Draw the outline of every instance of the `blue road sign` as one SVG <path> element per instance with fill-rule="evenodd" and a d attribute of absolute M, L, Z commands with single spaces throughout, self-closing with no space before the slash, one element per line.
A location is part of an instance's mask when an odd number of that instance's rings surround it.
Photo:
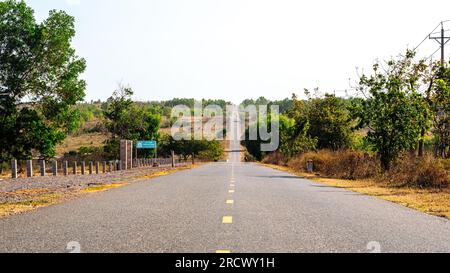
<path fill-rule="evenodd" d="M 137 144 L 137 149 L 155 149 L 157 148 L 157 144 L 156 141 L 138 141 Z"/>

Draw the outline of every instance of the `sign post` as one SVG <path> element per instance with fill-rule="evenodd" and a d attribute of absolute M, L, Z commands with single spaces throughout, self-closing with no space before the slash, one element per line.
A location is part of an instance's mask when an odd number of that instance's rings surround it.
<path fill-rule="evenodd" d="M 143 149 L 154 149 L 155 151 L 155 160 L 157 157 L 157 142 L 155 141 L 138 141 L 136 144 L 136 150 Z"/>

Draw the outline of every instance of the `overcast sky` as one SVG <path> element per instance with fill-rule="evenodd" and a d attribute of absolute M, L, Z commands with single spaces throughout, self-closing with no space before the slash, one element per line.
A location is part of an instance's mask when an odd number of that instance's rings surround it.
<path fill-rule="evenodd" d="M 290 97 L 292 93 L 302 93 L 302 89 L 319 87 L 323 92 L 336 90 L 338 95 L 344 95 L 343 90 L 350 88 L 349 78 L 354 83 L 357 79 L 356 67 L 369 69 L 376 58 L 385 59 L 403 52 L 407 47 L 414 48 L 441 21 L 450 19 L 450 1 L 375 0 L 371 1 L 319 0 L 312 1 L 288 0 L 26 0 L 35 9 L 37 18 L 41 20 L 46 17 L 50 9 L 61 9 L 76 17 L 76 27 L 77 33 L 74 44 L 78 54 L 87 60 L 88 68 L 83 76 L 88 84 L 87 99 L 107 99 L 120 81 L 131 85 L 135 91 L 135 100 L 162 100 L 176 97 L 221 98 L 238 103 L 245 98 L 255 98 L 262 96 L 272 99 Z M 420 56 L 429 56 L 439 47 L 435 41 L 426 41 L 419 49 Z M 450 21 L 445 28 L 450 29 Z M 447 50 L 450 54 L 450 44 Z"/>

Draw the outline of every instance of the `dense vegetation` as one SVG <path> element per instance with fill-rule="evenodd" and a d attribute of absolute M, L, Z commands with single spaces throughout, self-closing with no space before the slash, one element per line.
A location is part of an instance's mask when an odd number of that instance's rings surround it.
<path fill-rule="evenodd" d="M 381 175 L 398 173 L 402 166 L 409 166 L 410 180 L 417 181 L 416 185 L 427 186 L 434 184 L 426 179 L 433 177 L 436 185 L 441 186 L 448 183 L 449 176 L 438 159 L 450 157 L 450 69 L 448 65 L 442 66 L 436 62 L 428 64 L 423 60 L 416 61 L 414 52 L 408 50 L 404 57 L 390 60 L 386 64 L 376 63 L 371 75 L 362 75 L 359 87 L 360 97 L 342 99 L 328 94 L 313 97 L 306 91 L 307 100 L 298 100 L 295 95 L 292 100 L 292 106 L 282 113 L 280 123 L 280 131 L 281 145 L 276 153 L 269 155 L 260 151 L 260 141 L 246 141 L 245 143 L 251 156 L 259 160 L 267 156 L 266 161 L 284 164 L 295 162 L 297 166 L 305 166 L 305 153 L 311 159 L 317 159 L 322 170 L 339 169 L 330 167 L 340 161 L 340 172 L 351 178 L 361 164 L 356 162 L 364 162 L 371 166 L 362 177 L 373 176 L 374 172 Z M 349 151 L 353 151 L 347 161 L 344 156 Z M 333 155 L 327 154 L 323 160 L 324 151 L 330 151 Z M 428 142 L 428 153 L 432 156 L 425 154 Z M 303 163 L 298 164 L 300 157 Z M 334 172 L 325 171 L 328 175 Z M 416 173 L 421 170 L 421 175 Z M 414 178 L 413 173 L 417 174 Z"/>
<path fill-rule="evenodd" d="M 75 129 L 78 125 L 79 115 L 72 106 L 84 99 L 86 82 L 78 78 L 85 69 L 85 60 L 78 57 L 71 45 L 71 41 L 75 34 L 74 25 L 74 18 L 61 11 L 50 11 L 48 18 L 41 23 L 37 23 L 33 11 L 23 2 L 9 0 L 0 2 L 0 135 L 0 159 L 3 161 L 11 158 L 28 159 L 32 157 L 32 150 L 37 151 L 42 158 L 52 158 L 55 154 L 55 147 L 65 139 L 66 135 Z"/>

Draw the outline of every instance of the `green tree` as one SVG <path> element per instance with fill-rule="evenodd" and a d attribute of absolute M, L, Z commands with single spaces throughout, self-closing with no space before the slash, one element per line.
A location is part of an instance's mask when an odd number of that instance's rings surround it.
<path fill-rule="evenodd" d="M 407 56 L 397 61 L 393 60 L 388 62 L 387 67 L 381 71 L 379 63 L 374 65 L 374 73 L 370 76 L 363 75 L 360 80 L 361 90 L 368 91 L 368 99 L 364 101 L 362 105 L 361 118 L 362 124 L 370 129 L 367 138 L 380 155 L 382 166 L 385 170 L 389 170 L 393 161 L 396 159 L 401 152 L 406 151 L 414 150 L 420 140 L 422 128 L 427 124 L 428 110 L 424 102 L 423 96 L 417 91 L 420 79 L 415 72 L 412 63 L 415 53 L 407 51 Z"/>
<path fill-rule="evenodd" d="M 27 159 L 31 158 L 33 150 L 38 151 L 44 159 L 55 156 L 55 147 L 65 139 L 66 135 L 77 127 L 80 115 L 72 108 L 76 103 L 82 101 L 85 95 L 85 82 L 79 79 L 80 74 L 85 70 L 85 60 L 77 56 L 71 45 L 71 41 L 75 34 L 74 23 L 74 18 L 61 11 L 50 11 L 48 18 L 41 23 L 36 23 L 33 10 L 23 1 L 8 0 L 0 2 L 0 131 L 0 156 L 2 160 L 13 157 L 19 159 Z"/>
<path fill-rule="evenodd" d="M 107 101 L 107 102 L 104 106 L 104 115 L 106 119 L 106 127 L 111 135 L 111 138 L 106 142 L 105 151 L 112 157 L 117 157 L 119 154 L 120 139 L 124 139 L 136 141 L 139 140 L 152 140 L 159 141 L 159 133 L 161 118 L 159 114 L 154 114 L 145 107 L 137 104 L 132 101 L 133 90 L 127 86 L 120 85 L 119 87 Z M 140 151 L 141 155 L 150 156 L 152 155 L 154 151 Z"/>
<path fill-rule="evenodd" d="M 280 115 L 280 145 L 279 150 L 284 157 L 284 158 L 288 159 L 296 155 L 301 153 L 315 148 L 317 144 L 317 139 L 311 138 L 308 134 L 309 127 L 309 123 L 300 120 L 297 122 L 295 120 L 284 115 Z"/>
<path fill-rule="evenodd" d="M 308 135 L 312 138 L 317 140 L 317 148 L 322 149 L 329 149 L 336 150 L 351 146 L 352 136 L 352 120 L 344 100 L 332 95 L 326 94 L 324 98 L 311 98 L 307 104 L 307 115 L 309 123 Z"/>
<path fill-rule="evenodd" d="M 449 149 L 450 145 L 450 67 L 438 67 L 440 68 L 436 71 L 436 75 L 433 88 L 434 92 L 431 96 L 431 105 L 433 113 L 433 131 L 435 138 L 435 155 L 446 158 L 450 155 Z"/>

